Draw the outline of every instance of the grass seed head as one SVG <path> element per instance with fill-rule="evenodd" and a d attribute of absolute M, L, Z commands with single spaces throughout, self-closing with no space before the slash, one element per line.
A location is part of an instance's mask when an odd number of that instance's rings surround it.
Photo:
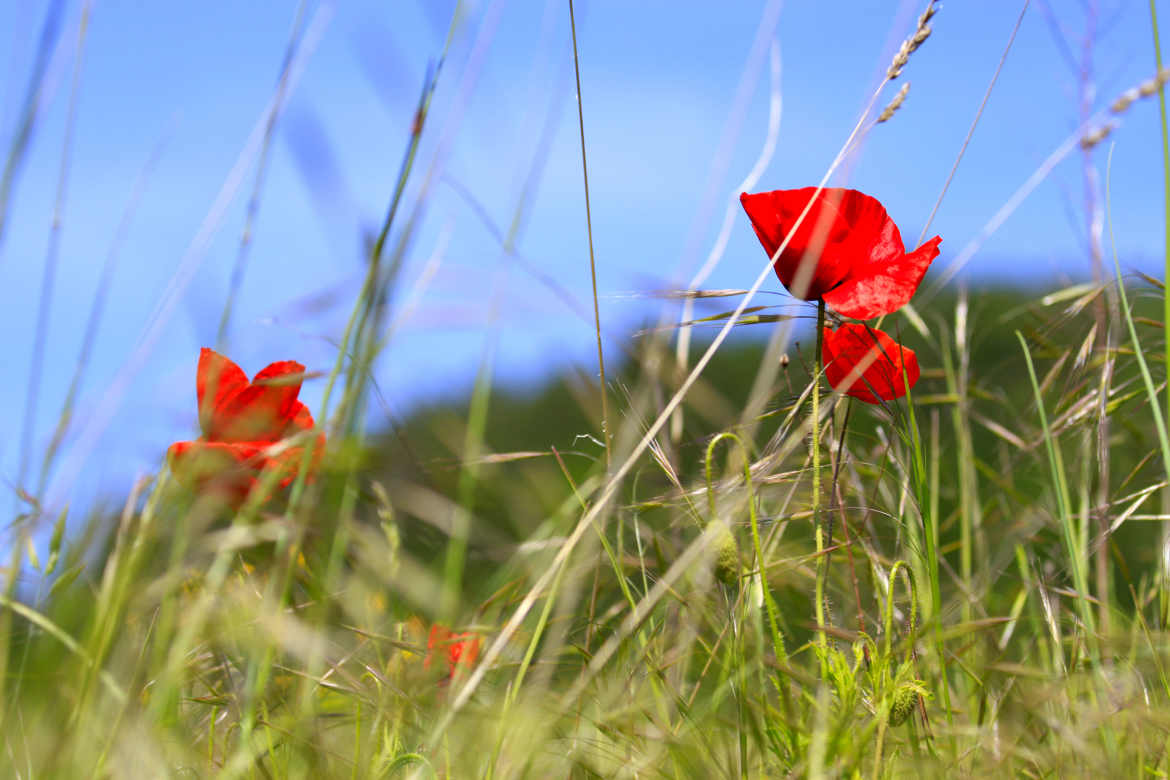
<path fill-rule="evenodd" d="M 919 18 L 915 32 L 903 42 L 887 71 L 887 80 L 894 80 L 900 75 L 911 54 L 919 48 L 932 33 L 932 29 L 929 23 L 937 11 L 936 3 L 932 0 Z"/>
<path fill-rule="evenodd" d="M 1162 67 L 1155 76 L 1123 92 L 1109 107 L 1110 112 L 1114 114 L 1121 114 L 1125 112 L 1136 102 L 1141 99 L 1145 99 L 1154 96 L 1170 79 L 1170 67 Z"/>
<path fill-rule="evenodd" d="M 887 106 L 886 106 L 877 119 L 877 123 L 882 123 L 888 121 L 903 104 L 908 93 L 910 83 L 906 82 Z"/>
<path fill-rule="evenodd" d="M 1082 149 L 1090 149 L 1100 143 L 1108 137 L 1117 126 L 1117 122 L 1109 122 L 1089 132 L 1081 139 L 1080 144 Z"/>

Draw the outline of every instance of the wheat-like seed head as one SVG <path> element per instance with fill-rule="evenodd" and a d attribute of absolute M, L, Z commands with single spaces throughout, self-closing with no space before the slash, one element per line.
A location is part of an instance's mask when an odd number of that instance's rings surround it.
<path fill-rule="evenodd" d="M 1120 115 L 1128 111 L 1135 102 L 1152 97 L 1170 81 L 1170 67 L 1162 67 L 1157 74 L 1141 83 L 1122 92 L 1109 106 L 1109 111 L 1115 115 Z M 1097 145 L 1110 135 L 1120 124 L 1116 121 L 1110 121 L 1087 132 L 1081 140 L 1079 145 L 1084 149 L 1089 149 Z"/>
<path fill-rule="evenodd" d="M 910 86 L 910 82 L 906 82 L 887 106 L 883 110 L 876 121 L 879 123 L 887 122 L 903 104 L 907 95 Z"/>
<path fill-rule="evenodd" d="M 1155 76 L 1143 82 L 1139 85 L 1131 88 L 1122 93 L 1110 106 L 1110 111 L 1115 114 L 1121 114 L 1128 110 L 1132 104 L 1138 100 L 1151 97 L 1170 80 L 1170 67 L 1163 67 Z"/>
<path fill-rule="evenodd" d="M 932 0 L 919 18 L 914 34 L 903 42 L 887 71 L 887 79 L 892 80 L 898 77 L 913 52 L 919 48 L 932 32 L 929 22 L 937 12 L 936 1 Z"/>
<path fill-rule="evenodd" d="M 1080 146 L 1084 149 L 1090 149 L 1100 143 L 1107 138 L 1119 124 L 1111 121 L 1087 133 L 1080 141 Z"/>

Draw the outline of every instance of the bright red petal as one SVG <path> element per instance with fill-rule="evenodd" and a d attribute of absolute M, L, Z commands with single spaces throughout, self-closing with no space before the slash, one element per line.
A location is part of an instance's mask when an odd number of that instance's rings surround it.
<path fill-rule="evenodd" d="M 478 635 L 469 632 L 452 636 L 448 649 L 448 664 L 453 675 L 457 668 L 461 664 L 467 667 L 473 667 L 478 657 L 481 641 Z"/>
<path fill-rule="evenodd" d="M 839 285 L 823 295 L 823 300 L 839 314 L 856 319 L 870 319 L 894 312 L 910 301 L 931 263 L 939 254 L 940 237 L 936 236 L 911 253 L 890 256 L 890 244 L 879 242 L 873 247 L 873 256 L 878 258 L 858 267 Z M 892 221 L 888 225 L 897 233 Z M 900 237 L 897 242 L 900 250 Z"/>
<path fill-rule="evenodd" d="M 172 467 L 177 466 L 189 476 L 201 473 L 213 474 L 238 467 L 254 468 L 260 463 L 259 456 L 267 445 L 260 443 L 229 443 L 197 440 L 173 443 L 168 451 Z"/>
<path fill-rule="evenodd" d="M 846 214 L 860 210 L 852 201 L 869 197 L 853 190 L 829 188 L 822 191 L 781 254 L 776 258 L 777 251 L 816 191 L 813 187 L 791 190 L 779 190 L 754 194 L 742 193 L 740 200 L 765 251 L 775 259 L 774 270 L 781 281 L 794 296 L 807 300 L 816 300 L 847 276 L 856 258 L 850 247 L 853 241 L 851 226 Z"/>
<path fill-rule="evenodd" d="M 835 330 L 824 329 L 822 354 L 826 377 L 833 388 L 867 403 L 878 404 L 883 400 L 890 401 L 905 395 L 908 387 L 913 387 L 921 374 L 914 351 L 899 344 L 884 332 L 855 323 L 845 323 Z"/>
<path fill-rule="evenodd" d="M 256 483 L 256 477 L 265 460 L 260 454 L 264 448 L 264 444 L 197 441 L 173 443 L 167 452 L 172 471 L 180 482 L 190 488 L 206 494 L 213 494 L 234 506 L 241 504 Z"/>
<path fill-rule="evenodd" d="M 296 477 L 300 469 L 306 445 L 298 445 L 281 450 L 269 458 L 268 467 L 278 469 L 282 475 L 279 483 L 281 487 L 287 487 Z M 294 401 L 290 409 L 292 418 L 287 425 L 284 437 L 290 437 L 314 429 L 313 418 L 307 407 L 299 401 Z M 319 432 L 314 443 L 311 461 L 308 467 L 308 477 L 311 481 L 320 464 L 325 448 L 325 437 L 323 432 Z"/>
<path fill-rule="evenodd" d="M 200 355 L 196 377 L 199 420 L 202 432 L 207 435 L 216 410 L 222 407 L 227 400 L 247 387 L 248 381 L 246 374 L 231 360 L 209 348 L 202 348 Z"/>
<path fill-rule="evenodd" d="M 305 405 L 299 401 L 295 401 L 290 408 L 289 433 L 295 433 L 296 431 L 311 430 L 314 426 L 314 422 L 311 413 Z"/>
<path fill-rule="evenodd" d="M 294 446 L 282 450 L 276 454 L 269 457 L 266 462 L 265 469 L 277 471 L 280 475 L 278 485 L 285 488 L 295 480 L 300 470 L 305 450 L 304 446 Z M 320 463 L 324 447 L 324 438 L 323 434 L 318 437 L 307 472 L 310 482 Z"/>
<path fill-rule="evenodd" d="M 904 254 L 904 245 L 898 229 L 882 204 L 877 199 L 854 190 L 845 190 L 846 195 L 841 199 L 840 209 L 845 220 L 850 225 L 850 250 L 857 253 L 850 267 L 850 275 L 856 274 L 858 270 L 870 264 L 878 264 L 893 260 Z"/>
<path fill-rule="evenodd" d="M 427 645 L 427 652 L 424 658 L 424 668 L 430 668 L 434 657 L 436 648 L 441 648 L 451 636 L 451 631 L 441 624 L 433 624 L 429 633 Z"/>
<path fill-rule="evenodd" d="M 298 432 L 312 430 L 315 424 L 311 414 L 306 406 L 298 401 L 295 405 L 296 411 L 290 423 L 287 435 L 293 435 Z M 315 470 L 324 452 L 326 441 L 324 431 L 319 431 L 314 449 L 313 464 L 312 468 Z"/>
<path fill-rule="evenodd" d="M 274 442 L 282 439 L 299 410 L 297 400 L 304 372 L 304 366 L 294 361 L 283 361 L 270 365 L 257 374 L 251 385 L 232 396 L 222 407 L 217 408 L 210 427 L 206 434 L 209 439 L 232 442 L 253 441 Z"/>

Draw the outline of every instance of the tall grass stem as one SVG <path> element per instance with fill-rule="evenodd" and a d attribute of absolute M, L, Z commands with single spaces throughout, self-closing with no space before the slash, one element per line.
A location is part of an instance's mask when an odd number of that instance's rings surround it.
<path fill-rule="evenodd" d="M 569 0 L 569 7 L 576 87 L 576 98 L 578 113 L 585 201 L 587 230 L 597 350 L 600 386 L 601 413 L 606 467 L 607 473 L 611 466 L 612 438 L 608 408 L 608 389 L 606 379 L 598 296 L 596 268 L 591 216 L 591 210 L 581 88 L 577 38 L 573 0 Z"/>

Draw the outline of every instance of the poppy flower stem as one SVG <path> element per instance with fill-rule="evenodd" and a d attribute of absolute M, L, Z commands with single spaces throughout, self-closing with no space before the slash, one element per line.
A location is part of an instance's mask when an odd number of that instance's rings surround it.
<path fill-rule="evenodd" d="M 815 610 L 818 640 L 821 653 L 822 677 L 827 673 L 827 640 L 824 601 L 824 591 L 827 563 L 825 555 L 824 529 L 819 515 L 821 486 L 820 471 L 820 378 L 823 368 L 823 334 L 825 326 L 826 308 L 823 300 L 819 300 L 816 330 L 815 370 L 813 381 L 811 400 L 811 438 L 812 484 L 811 509 L 815 529 L 816 559 Z"/>

